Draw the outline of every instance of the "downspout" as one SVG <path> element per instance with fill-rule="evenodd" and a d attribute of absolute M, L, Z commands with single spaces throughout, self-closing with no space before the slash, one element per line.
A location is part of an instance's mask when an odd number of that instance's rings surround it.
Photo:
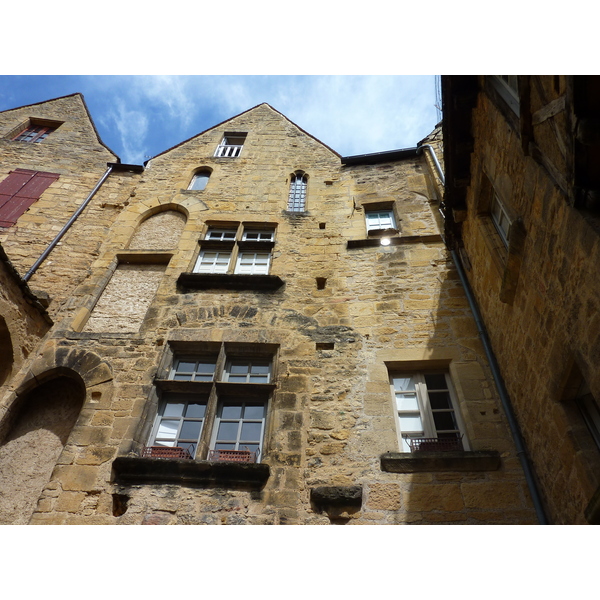
<path fill-rule="evenodd" d="M 525 445 L 505 385 L 482 318 L 459 256 L 456 250 L 449 250 L 463 287 L 481 339 L 508 423 L 517 451 L 517 455 L 521 463 L 537 516 L 539 523 L 544 525 L 548 523 L 534 475 L 532 467 L 526 452 Z M 424 144 L 418 147 L 417 154 L 421 153 L 423 149 L 427 149 L 433 161 L 442 184 L 445 186 L 445 178 L 439 162 L 436 156 L 434 148 L 428 144 Z"/>
<path fill-rule="evenodd" d="M 113 164 L 109 163 L 107 169 L 88 196 L 59 232 L 23 278 L 23 282 L 27 282 L 47 257 L 74 222 L 87 206 L 95 194 L 104 182 L 111 172 L 113 168 Z"/>

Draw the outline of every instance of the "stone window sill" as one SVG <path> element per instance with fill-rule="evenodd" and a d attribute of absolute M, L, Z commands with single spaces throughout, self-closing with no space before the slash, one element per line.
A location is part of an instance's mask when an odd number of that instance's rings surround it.
<path fill-rule="evenodd" d="M 402 236 L 390 237 L 390 245 L 392 246 L 416 243 L 428 243 L 443 242 L 442 237 L 438 234 L 432 234 L 430 235 L 424 235 Z M 377 237 L 378 238 L 373 238 L 350 240 L 347 241 L 347 250 L 358 248 L 371 247 L 381 247 L 381 238 Z"/>
<path fill-rule="evenodd" d="M 181 273 L 177 282 L 179 287 L 189 290 L 218 289 L 239 290 L 270 291 L 278 290 L 285 282 L 278 276 L 272 275 L 221 274 L 187 273 Z"/>
<path fill-rule="evenodd" d="M 382 471 L 397 473 L 432 472 L 448 471 L 461 472 L 486 471 L 499 470 L 501 463 L 500 453 L 496 451 L 457 451 L 455 452 L 442 452 L 388 453 L 382 454 L 380 458 Z"/>
<path fill-rule="evenodd" d="M 261 489 L 270 476 L 270 469 L 268 465 L 263 463 L 233 463 L 189 460 L 183 459 L 166 459 L 131 457 L 118 457 L 113 461 L 112 470 L 112 478 L 116 483 L 133 485 L 144 484 L 167 484 L 195 486 L 241 487 L 255 489 Z"/>

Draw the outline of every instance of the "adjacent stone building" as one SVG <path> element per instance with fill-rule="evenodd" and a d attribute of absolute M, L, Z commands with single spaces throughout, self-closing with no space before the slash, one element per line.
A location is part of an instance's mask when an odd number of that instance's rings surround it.
<path fill-rule="evenodd" d="M 600 282 L 597 269 L 600 262 L 600 120 L 600 78 L 596 76 L 448 76 L 442 78 L 446 177 L 446 238 L 468 280 L 486 328 L 524 444 L 539 491 L 539 501 L 550 523 L 600 523 Z"/>
<path fill-rule="evenodd" d="M 0 523 L 65 524 L 325 524 L 538 523 L 528 484 L 462 282 L 445 245 L 441 225 L 442 175 L 435 166 L 442 152 L 440 128 L 415 148 L 343 157 L 263 103 L 159 154 L 143 166 L 124 165 L 100 140 L 80 94 L 0 113 L 0 241 L 13 266 L 1 275 L 12 287 L 0 305 L 1 376 Z"/>

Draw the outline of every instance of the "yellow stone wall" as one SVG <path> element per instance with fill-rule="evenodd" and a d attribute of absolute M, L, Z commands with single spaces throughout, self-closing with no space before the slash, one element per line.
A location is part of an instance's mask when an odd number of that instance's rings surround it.
<path fill-rule="evenodd" d="M 409 153 L 405 158 L 371 164 L 343 164 L 339 156 L 264 103 L 152 159 L 142 174 L 111 174 L 62 247 L 88 239 L 88 269 L 58 291 L 51 283 L 75 267 L 58 252 L 52 255 L 54 269 L 42 270 L 35 284 L 64 299 L 52 332 L 12 383 L 13 395 L 1 400 L 8 405 L 36 375 L 58 369 L 78 372 L 86 386 L 85 404 L 34 512 L 31 523 L 327 524 L 333 522 L 373 524 L 418 523 L 533 523 L 535 519 L 523 476 L 465 297 L 442 240 L 436 220 L 438 194 L 425 157 Z M 158 403 L 153 381 L 170 363 L 173 343 L 203 345 L 223 343 L 276 345 L 276 388 L 270 403 L 262 462 L 270 466 L 270 478 L 259 492 L 217 485 L 204 487 L 169 484 L 115 484 L 112 463 L 116 457 L 134 456 L 147 441 Z M 498 451 L 502 462 L 498 471 L 393 473 L 381 470 L 380 455 L 400 450 L 388 373 L 392 369 L 418 369 L 433 365 L 450 369 L 471 451 Z M 277 228 L 270 273 L 285 282 L 278 290 L 189 290 L 177 285 L 179 274 L 192 271 L 208 223 L 269 223 Z M 118 332 L 91 325 L 102 307 L 118 279 L 135 266 L 154 272 L 165 269 L 142 323 L 134 331 Z M 186 219 L 176 248 L 135 242 L 140 225 L 162 210 L 176 211 Z M 366 243 L 365 208 L 392 202 L 402 232 L 397 243 L 386 247 Z M 362 507 L 320 512 L 311 501 L 311 489 L 322 486 L 362 486 Z M 299 169 L 308 173 L 307 211 L 299 214 L 286 212 L 290 175 Z M 213 157 L 224 132 L 248 132 L 240 158 Z M 198 168 L 211 169 L 210 181 L 204 191 L 187 191 L 191 177 Z"/>

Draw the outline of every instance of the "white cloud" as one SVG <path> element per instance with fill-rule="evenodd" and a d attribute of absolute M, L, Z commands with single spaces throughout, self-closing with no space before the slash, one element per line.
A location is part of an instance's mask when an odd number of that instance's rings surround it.
<path fill-rule="evenodd" d="M 309 133 L 343 155 L 361 154 L 414 146 L 434 128 L 436 120 L 434 76 L 401 76 L 142 76 L 110 78 L 102 81 L 119 100 L 116 107 L 110 108 L 110 117 L 118 126 L 123 150 L 122 159 L 126 162 L 143 162 L 145 156 L 157 154 L 215 125 L 263 102 L 267 102 Z"/>

